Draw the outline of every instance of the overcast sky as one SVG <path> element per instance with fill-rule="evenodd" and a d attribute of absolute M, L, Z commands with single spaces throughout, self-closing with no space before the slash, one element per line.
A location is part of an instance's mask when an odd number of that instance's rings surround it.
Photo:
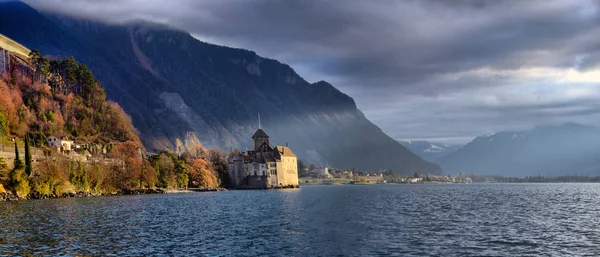
<path fill-rule="evenodd" d="M 260 55 L 290 64 L 298 73 L 309 81 L 327 80 L 342 91 L 353 97 L 367 117 L 394 138 L 454 142 L 465 142 L 476 136 L 496 131 L 528 129 L 536 125 L 572 122 L 600 126 L 600 14 L 598 1 L 571 0 L 557 1 L 451 1 L 301 0 L 155 0 L 24 0 L 39 10 L 53 11 L 111 22 L 121 22 L 133 19 L 143 19 L 166 24 L 188 31 L 201 40 L 214 43 L 253 50 Z"/>

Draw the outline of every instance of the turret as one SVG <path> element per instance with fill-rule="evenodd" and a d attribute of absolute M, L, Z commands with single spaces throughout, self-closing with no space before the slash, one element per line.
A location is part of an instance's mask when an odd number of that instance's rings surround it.
<path fill-rule="evenodd" d="M 262 144 L 265 143 L 268 145 L 270 144 L 269 140 L 269 136 L 267 135 L 265 131 L 260 128 L 259 128 L 252 137 L 253 141 L 254 150 L 257 151 L 258 151 Z"/>
<path fill-rule="evenodd" d="M 260 115 L 260 113 L 258 113 L 258 129 L 252 137 L 253 141 L 254 150 L 258 152 L 260 152 L 261 147 L 265 142 L 268 146 L 270 145 L 269 141 L 269 137 L 264 130 L 262 130 Z M 271 148 L 270 147 L 266 147 L 269 148 Z"/>

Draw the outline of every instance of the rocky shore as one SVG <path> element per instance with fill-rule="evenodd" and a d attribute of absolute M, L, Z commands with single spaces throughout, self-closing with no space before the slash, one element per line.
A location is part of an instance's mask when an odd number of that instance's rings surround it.
<path fill-rule="evenodd" d="M 164 194 L 166 190 L 160 189 L 136 189 L 134 190 L 126 190 L 122 192 L 109 193 L 105 194 L 97 193 L 82 192 L 72 193 L 64 193 L 60 195 L 54 195 L 56 194 L 48 195 L 42 195 L 37 192 L 34 192 L 28 195 L 27 198 L 20 198 L 16 195 L 8 192 L 0 193 L 0 202 L 5 201 L 33 200 L 40 199 L 70 198 L 76 198 L 96 196 L 122 195 L 129 195 L 152 194 Z"/>
<path fill-rule="evenodd" d="M 40 199 L 70 198 L 76 198 L 96 196 L 126 195 L 134 195 L 155 194 L 178 193 L 201 192 L 218 192 L 229 191 L 224 188 L 191 188 L 186 190 L 162 189 L 136 189 L 121 191 L 123 192 L 107 193 L 103 194 L 99 193 L 77 192 L 78 193 L 65 193 L 61 195 L 42 195 L 36 192 L 30 194 L 25 198 L 20 198 L 16 195 L 12 193 L 6 192 L 0 192 L 0 202 L 5 201 L 33 200 Z"/>

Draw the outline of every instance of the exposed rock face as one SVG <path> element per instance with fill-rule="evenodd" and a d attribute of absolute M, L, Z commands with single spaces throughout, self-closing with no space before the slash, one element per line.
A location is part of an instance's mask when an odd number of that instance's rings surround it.
<path fill-rule="evenodd" d="M 270 135 L 273 143 L 281 145 L 288 143 L 300 159 L 332 167 L 367 170 L 390 169 L 402 174 L 425 173 L 440 174 L 439 166 L 426 162 L 386 135 L 357 109 L 354 100 L 326 82 L 308 83 L 290 67 L 277 61 L 258 56 L 254 52 L 209 44 L 197 40 L 187 33 L 152 24 L 134 24 L 126 26 L 115 26 L 47 14 L 40 14 L 21 3 L 0 3 L 0 32 L 22 42 L 28 47 L 40 49 L 44 53 L 59 56 L 74 56 L 88 65 L 105 87 L 109 98 L 118 102 L 132 117 L 134 124 L 141 133 L 144 144 L 150 150 L 170 149 L 180 151 L 199 142 L 206 147 L 217 147 L 227 150 L 251 148 L 250 137 L 257 127 L 257 114 L 261 113 L 264 128 Z"/>

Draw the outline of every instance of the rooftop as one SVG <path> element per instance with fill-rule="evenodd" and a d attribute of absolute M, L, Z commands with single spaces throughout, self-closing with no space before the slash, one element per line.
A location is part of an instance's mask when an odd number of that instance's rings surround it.
<path fill-rule="evenodd" d="M 264 130 L 263 130 L 259 128 L 252 137 L 253 139 L 256 138 L 267 138 L 269 137 Z"/>

